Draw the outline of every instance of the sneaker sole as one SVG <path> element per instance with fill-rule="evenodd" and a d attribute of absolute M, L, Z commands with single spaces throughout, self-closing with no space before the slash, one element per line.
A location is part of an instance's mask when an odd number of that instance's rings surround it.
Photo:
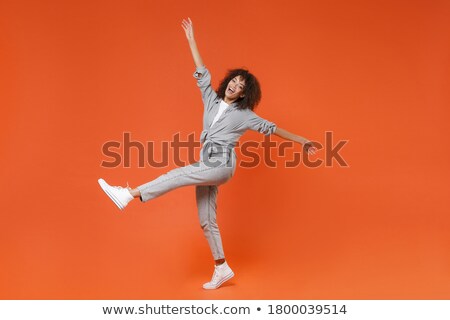
<path fill-rule="evenodd" d="M 124 207 L 118 199 L 113 194 L 108 191 L 108 187 L 110 187 L 103 179 L 99 179 L 98 182 L 100 186 L 105 193 L 114 203 L 121 211 L 122 209 L 123 211 Z"/>
<path fill-rule="evenodd" d="M 233 271 L 229 274 L 218 283 L 215 287 L 208 288 L 202 287 L 207 290 L 211 290 L 219 288 L 223 283 L 229 280 L 234 277 L 234 273 Z"/>

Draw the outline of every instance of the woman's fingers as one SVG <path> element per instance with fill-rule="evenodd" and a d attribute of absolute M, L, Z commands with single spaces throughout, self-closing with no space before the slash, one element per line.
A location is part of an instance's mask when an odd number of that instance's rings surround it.
<path fill-rule="evenodd" d="M 188 21 L 185 19 L 182 20 L 182 26 L 188 38 L 192 38 L 193 36 L 193 29 L 192 22 L 189 17 L 188 20 L 190 21 Z"/>
<path fill-rule="evenodd" d="M 311 147 L 310 149 L 309 147 L 308 153 L 311 154 L 315 154 L 317 152 L 317 148 L 313 147 Z"/>
<path fill-rule="evenodd" d="M 188 18 L 188 21 L 185 19 L 182 20 L 182 23 L 185 28 L 192 28 L 192 20 L 191 22 L 190 18 Z"/>
<path fill-rule="evenodd" d="M 317 150 L 316 146 L 315 148 L 311 142 L 308 142 L 304 144 L 305 151 L 310 155 L 312 155 L 316 153 Z"/>
<path fill-rule="evenodd" d="M 182 27 L 184 30 L 187 38 L 189 39 L 193 38 L 193 31 L 192 24 L 184 19 L 183 19 L 182 23 Z"/>

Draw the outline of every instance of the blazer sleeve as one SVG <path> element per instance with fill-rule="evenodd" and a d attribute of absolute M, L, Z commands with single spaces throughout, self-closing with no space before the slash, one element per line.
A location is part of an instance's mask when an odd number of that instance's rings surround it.
<path fill-rule="evenodd" d="M 213 104 L 217 97 L 216 93 L 213 89 L 211 85 L 211 75 L 208 70 L 205 66 L 201 66 L 203 67 L 197 67 L 196 70 L 193 75 L 194 77 L 197 81 L 197 85 L 200 89 L 205 109 L 206 108 L 210 108 Z"/>
<path fill-rule="evenodd" d="M 260 117 L 255 113 L 252 110 L 248 119 L 248 129 L 249 129 L 262 133 L 266 135 L 269 135 L 274 133 L 276 129 L 276 124 Z"/>

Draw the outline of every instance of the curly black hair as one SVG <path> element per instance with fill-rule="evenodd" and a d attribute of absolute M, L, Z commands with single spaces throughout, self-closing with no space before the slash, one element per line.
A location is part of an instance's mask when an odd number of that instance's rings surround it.
<path fill-rule="evenodd" d="M 244 97 L 240 98 L 236 101 L 238 108 L 243 109 L 248 109 L 253 110 L 257 105 L 261 99 L 261 92 L 260 85 L 256 77 L 247 70 L 245 69 L 233 69 L 228 71 L 226 75 L 222 80 L 216 92 L 218 96 L 223 100 L 225 96 L 225 92 L 230 81 L 237 76 L 241 76 L 245 81 L 244 93 Z"/>

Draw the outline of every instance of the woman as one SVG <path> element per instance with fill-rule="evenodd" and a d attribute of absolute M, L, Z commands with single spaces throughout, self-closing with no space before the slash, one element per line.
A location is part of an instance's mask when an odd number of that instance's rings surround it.
<path fill-rule="evenodd" d="M 153 199 L 169 191 L 183 186 L 196 185 L 196 198 L 200 223 L 210 247 L 215 263 L 215 269 L 211 280 L 203 285 L 203 289 L 216 289 L 235 275 L 226 262 L 219 230 L 216 220 L 216 202 L 218 190 L 218 186 L 228 181 L 234 174 L 236 166 L 236 156 L 234 148 L 241 135 L 248 129 L 254 130 L 268 135 L 273 134 L 292 141 L 301 143 L 308 154 L 313 154 L 317 151 L 308 140 L 302 137 L 295 135 L 256 115 L 253 110 L 260 100 L 261 93 L 258 81 L 253 75 L 246 70 L 240 69 L 231 70 L 222 81 L 217 92 L 211 88 L 211 77 L 204 65 L 195 41 L 192 20 L 182 20 L 182 26 L 184 30 L 189 44 L 196 68 L 194 75 L 201 92 L 204 105 L 203 129 L 200 140 L 203 144 L 200 156 L 200 161 L 187 166 L 174 169 L 156 179 L 136 188 L 126 188 L 109 186 L 102 178 L 98 180 L 100 185 L 105 192 L 120 209 L 124 209 L 131 200 L 138 197 L 143 202 Z"/>

